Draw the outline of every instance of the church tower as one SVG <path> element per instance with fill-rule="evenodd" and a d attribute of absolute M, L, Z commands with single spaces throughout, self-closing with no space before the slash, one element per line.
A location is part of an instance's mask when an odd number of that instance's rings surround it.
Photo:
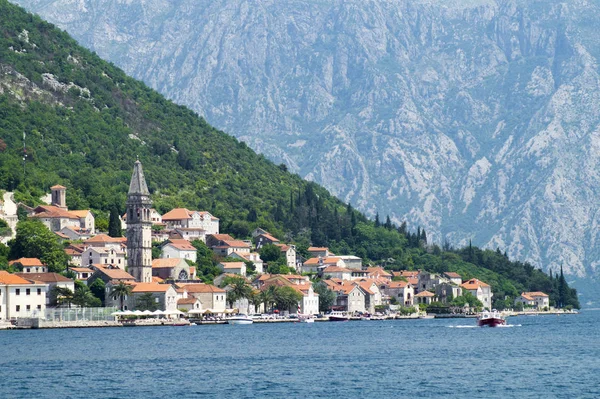
<path fill-rule="evenodd" d="M 127 263 L 129 273 L 134 277 L 137 282 L 152 282 L 152 254 L 151 231 L 151 204 L 152 204 L 140 161 L 138 159 L 135 163 L 127 200 L 127 254 L 128 258 Z"/>

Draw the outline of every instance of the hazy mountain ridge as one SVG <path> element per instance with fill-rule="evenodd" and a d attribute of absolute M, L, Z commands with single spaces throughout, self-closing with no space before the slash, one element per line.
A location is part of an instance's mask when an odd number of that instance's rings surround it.
<path fill-rule="evenodd" d="M 363 210 L 425 226 L 437 242 L 447 237 L 454 243 L 472 242 L 506 250 L 512 256 L 555 268 L 562 262 L 566 270 L 578 276 L 595 275 L 599 250 L 598 227 L 600 85 L 597 62 L 600 48 L 594 32 L 600 25 L 593 17 L 600 15 L 598 2 L 518 1 L 391 2 L 221 1 L 154 1 L 18 0 L 20 4 L 64 28 L 84 44 L 179 103 L 192 107 L 212 123 L 308 178 L 320 182 L 344 200 L 350 200 Z"/>

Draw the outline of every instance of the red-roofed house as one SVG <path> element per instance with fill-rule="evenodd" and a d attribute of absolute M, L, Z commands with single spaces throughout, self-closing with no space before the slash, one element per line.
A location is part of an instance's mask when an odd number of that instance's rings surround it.
<path fill-rule="evenodd" d="M 246 275 L 246 264 L 243 262 L 220 262 L 217 266 L 225 273 L 240 275 L 245 277 Z"/>
<path fill-rule="evenodd" d="M 245 253 L 232 252 L 232 253 L 228 255 L 230 258 L 234 258 L 239 259 L 243 261 L 249 261 L 253 263 L 256 269 L 256 273 L 261 274 L 264 272 L 264 264 L 259 254 L 255 252 Z"/>
<path fill-rule="evenodd" d="M 399 303 L 405 306 L 412 306 L 414 299 L 414 287 L 411 283 L 403 281 L 389 281 L 379 286 L 383 294 L 389 297 L 395 297 Z"/>
<path fill-rule="evenodd" d="M 37 281 L 4 271 L 0 271 L 0 320 L 8 320 L 25 317 L 43 317 L 43 313 L 46 307 L 46 284 Z"/>
<path fill-rule="evenodd" d="M 310 255 L 310 257 L 316 258 L 320 257 L 324 257 L 325 258 L 330 256 L 329 249 L 326 247 L 309 247 L 307 251 Z"/>
<path fill-rule="evenodd" d="M 213 285 L 198 283 L 196 284 L 185 284 L 179 285 L 185 292 L 187 297 L 194 297 L 199 299 L 202 304 L 202 309 L 210 309 L 214 313 L 223 313 L 226 308 L 226 291 Z"/>
<path fill-rule="evenodd" d="M 48 270 L 46 265 L 43 265 L 41 261 L 37 258 L 20 258 L 20 259 L 9 261 L 9 265 L 13 266 L 19 270 L 24 273 L 46 273 Z"/>
<path fill-rule="evenodd" d="M 515 299 L 515 304 L 520 303 L 527 306 L 531 306 L 540 309 L 549 308 L 549 297 L 547 294 L 537 291 L 539 292 L 523 292 L 520 296 Z"/>
<path fill-rule="evenodd" d="M 270 245 L 280 244 L 280 240 L 268 233 L 264 233 L 255 237 L 255 246 L 257 250 L 261 248 L 261 247 L 265 245 L 272 244 Z"/>
<path fill-rule="evenodd" d="M 473 279 L 467 281 L 461 285 L 462 289 L 467 291 L 476 296 L 478 300 L 482 302 L 484 308 L 491 310 L 492 308 L 492 300 L 493 294 L 489 285 L 477 279 L 473 278 Z"/>
<path fill-rule="evenodd" d="M 219 234 L 219 219 L 215 217 L 208 212 L 204 211 L 193 211 L 183 208 L 175 208 L 162 216 L 163 223 L 170 229 L 189 229 L 204 230 L 204 235 L 215 234 Z"/>
<path fill-rule="evenodd" d="M 435 294 L 432 293 L 428 291 L 422 291 L 415 295 L 414 298 L 416 304 L 430 304 L 435 301 Z"/>
<path fill-rule="evenodd" d="M 176 258 L 187 259 L 193 262 L 196 262 L 197 256 L 197 249 L 188 241 L 184 239 L 169 239 L 162 247 L 161 258 Z"/>
<path fill-rule="evenodd" d="M 283 255 L 284 255 L 286 259 L 286 266 L 292 269 L 295 270 L 297 269 L 297 262 L 296 249 L 295 245 L 279 244 L 274 244 L 279 247 L 282 254 Z"/>
<path fill-rule="evenodd" d="M 75 291 L 75 285 L 73 280 L 57 273 L 53 273 L 16 273 L 14 274 L 26 279 L 44 284 L 46 301 L 46 305 L 56 305 L 56 297 L 54 293 L 54 288 L 57 287 L 68 289 L 73 292 Z"/>
<path fill-rule="evenodd" d="M 56 185 L 51 188 L 51 196 L 52 200 L 51 205 L 42 205 L 35 208 L 31 217 L 38 219 L 53 232 L 60 232 L 64 227 L 71 226 L 77 228 L 87 229 L 93 234 L 95 230 L 95 219 L 92 213 L 88 210 L 83 210 L 69 211 L 66 205 L 66 189 L 64 186 Z"/>
<path fill-rule="evenodd" d="M 220 256 L 226 257 L 235 252 L 242 254 L 251 252 L 250 250 L 251 248 L 249 243 L 243 241 L 237 240 L 231 241 L 221 241 L 219 245 L 212 247 L 213 251 Z"/>

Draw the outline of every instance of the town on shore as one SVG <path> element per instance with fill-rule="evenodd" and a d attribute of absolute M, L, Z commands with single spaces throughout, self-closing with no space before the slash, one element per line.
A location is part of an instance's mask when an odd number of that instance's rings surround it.
<path fill-rule="evenodd" d="M 381 266 L 365 265 L 358 256 L 333 254 L 326 247 L 308 247 L 308 256 L 301 256 L 293 244 L 283 242 L 259 227 L 252 232 L 252 240 L 240 240 L 219 231 L 219 220 L 208 212 L 176 208 L 161 216 L 153 207 L 141 164 L 138 160 L 134 166 L 126 204 L 127 213 L 118 217 L 119 229 L 126 230 L 126 237 L 113 237 L 96 231 L 94 214 L 88 210 L 69 210 L 66 205 L 67 188 L 59 185 L 53 186 L 46 204 L 32 208 L 15 203 L 10 193 L 3 194 L 0 216 L 12 230 L 14 239 L 19 213 L 26 212 L 26 220 L 38 220 L 62 245 L 68 260 L 66 272 L 53 272 L 40 259 L 24 257 L 9 262 L 9 270 L 0 270 L 0 328 L 23 327 L 50 327 L 111 325 L 134 322 L 138 324 L 175 324 L 191 318 L 200 322 L 220 322 L 235 313 L 257 314 L 262 320 L 294 319 L 297 314 L 327 319 L 326 312 L 333 311 L 356 317 L 425 317 L 426 313 L 446 317 L 463 317 L 491 307 L 493 295 L 490 285 L 474 278 L 465 281 L 461 275 L 452 272 L 434 273 L 418 270 L 390 271 Z M 545 292 L 523 292 L 515 301 L 514 311 L 553 312 Z M 218 275 L 210 282 L 199 279 L 197 271 L 201 255 L 218 258 Z"/>

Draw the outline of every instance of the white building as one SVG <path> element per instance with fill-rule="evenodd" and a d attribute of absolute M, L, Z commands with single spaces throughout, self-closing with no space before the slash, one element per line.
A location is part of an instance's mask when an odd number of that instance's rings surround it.
<path fill-rule="evenodd" d="M 515 304 L 521 303 L 525 306 L 531 306 L 540 309 L 549 308 L 549 296 L 542 292 L 523 292 L 520 296 L 515 299 Z"/>
<path fill-rule="evenodd" d="M 222 262 L 217 265 L 224 273 L 226 273 L 240 275 L 245 277 L 246 275 L 246 264 L 243 262 Z"/>
<path fill-rule="evenodd" d="M 47 266 L 43 264 L 39 259 L 35 258 L 22 258 L 8 262 L 10 266 L 13 266 L 23 273 L 45 273 L 48 271 Z"/>
<path fill-rule="evenodd" d="M 9 320 L 17 318 L 32 317 L 39 317 L 43 316 L 46 306 L 46 288 L 45 284 L 36 282 L 5 271 L 0 271 L 0 320 Z"/>
<path fill-rule="evenodd" d="M 71 292 L 75 292 L 75 284 L 73 280 L 57 273 L 16 273 L 16 275 L 25 279 L 32 281 L 39 282 L 44 284 L 44 288 L 46 300 L 46 306 L 56 302 L 56 296 L 55 298 L 54 288 L 57 287 L 69 289 Z"/>
<path fill-rule="evenodd" d="M 285 256 L 286 262 L 287 267 L 291 269 L 296 270 L 297 266 L 296 245 L 278 244 L 274 244 L 280 248 L 282 254 Z"/>
<path fill-rule="evenodd" d="M 197 249 L 188 241 L 184 239 L 169 239 L 162 247 L 161 258 L 177 258 L 186 259 L 196 263 L 197 257 Z"/>
<path fill-rule="evenodd" d="M 114 265 L 125 271 L 126 265 L 126 253 L 122 250 L 117 250 L 112 247 L 107 248 L 97 247 L 88 247 L 82 254 L 82 266 L 87 267 L 94 264 Z"/>
<path fill-rule="evenodd" d="M 478 299 L 482 303 L 484 308 L 491 310 L 492 308 L 492 300 L 493 294 L 489 285 L 477 279 L 472 279 L 467 281 L 460 286 L 464 291 L 468 291 Z"/>
<path fill-rule="evenodd" d="M 253 263 L 255 267 L 257 273 L 260 274 L 264 273 L 264 264 L 259 254 L 255 252 L 241 253 L 233 252 L 229 254 L 229 258 L 235 258 L 240 259 L 243 261 L 249 261 Z"/>
<path fill-rule="evenodd" d="M 219 219 L 215 217 L 208 212 L 204 211 L 193 211 L 183 208 L 175 208 L 162 216 L 162 221 L 168 229 L 175 229 L 180 228 L 204 230 L 205 235 L 214 234 L 219 234 Z"/>
<path fill-rule="evenodd" d="M 202 309 L 209 309 L 214 313 L 223 313 L 226 308 L 226 292 L 225 290 L 209 284 L 197 283 L 199 284 L 184 284 L 179 286 L 185 291 L 187 297 L 193 297 L 199 299 L 202 304 Z"/>

